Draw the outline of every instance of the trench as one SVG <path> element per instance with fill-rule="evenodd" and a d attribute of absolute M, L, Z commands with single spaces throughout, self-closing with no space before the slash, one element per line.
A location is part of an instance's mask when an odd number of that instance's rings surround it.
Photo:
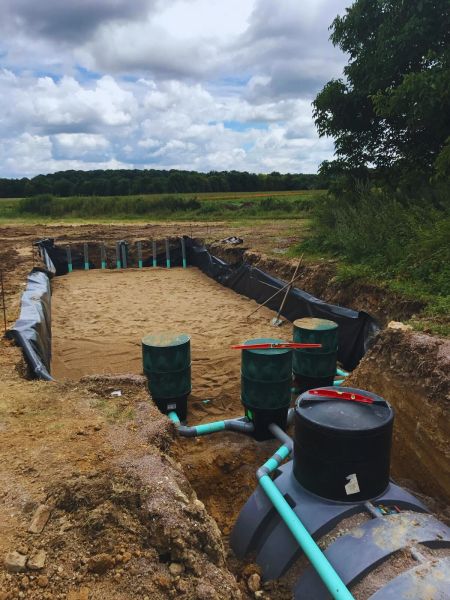
<path fill-rule="evenodd" d="M 52 314 L 52 375 L 59 380 L 75 381 L 87 375 L 130 373 L 136 375 L 142 373 L 141 339 L 144 335 L 165 331 L 188 333 L 191 337 L 193 391 L 189 398 L 188 413 L 189 424 L 200 424 L 220 419 L 238 417 L 244 413 L 240 400 L 240 353 L 230 349 L 230 345 L 255 337 L 279 337 L 290 340 L 292 326 L 288 321 L 278 330 L 269 324 L 274 312 L 263 308 L 250 319 L 245 318 L 258 306 L 255 302 L 228 289 L 208 278 L 195 268 L 183 269 L 159 269 L 116 271 L 75 271 L 66 277 L 53 279 Z M 273 452 L 279 444 L 274 441 L 258 442 L 239 434 L 225 432 L 218 435 L 192 439 L 177 438 L 172 451 L 198 496 L 219 527 L 229 560 L 228 566 L 238 580 L 245 578 L 247 565 L 234 558 L 228 546 L 230 532 L 243 505 L 256 487 L 255 471 Z M 266 584 L 271 599 L 278 600 L 292 598 L 291 585 L 295 577 Z"/>
<path fill-rule="evenodd" d="M 292 325 L 287 321 L 280 329 L 269 324 L 274 312 L 263 308 L 247 321 L 246 316 L 258 306 L 255 302 L 237 294 L 208 278 L 195 268 L 113 271 L 75 271 L 68 276 L 55 278 L 52 283 L 52 375 L 59 380 L 75 381 L 87 375 L 142 373 L 141 337 L 162 331 L 183 332 L 191 335 L 192 381 L 193 389 L 188 401 L 188 424 L 199 424 L 221 419 L 243 416 L 243 408 L 240 401 L 240 353 L 229 346 L 254 337 L 290 337 Z M 230 532 L 243 505 L 256 487 L 255 471 L 274 451 L 279 444 L 274 440 L 260 442 L 232 432 L 192 439 L 177 438 L 172 450 L 196 493 L 218 525 L 227 550 Z M 244 565 L 234 559 L 229 551 L 230 569 L 240 578 Z M 271 597 L 289 598 L 289 594 Z"/>

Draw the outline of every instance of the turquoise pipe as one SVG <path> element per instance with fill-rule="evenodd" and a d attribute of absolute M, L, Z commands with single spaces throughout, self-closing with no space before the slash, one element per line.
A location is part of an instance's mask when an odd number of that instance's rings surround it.
<path fill-rule="evenodd" d="M 84 268 L 85 270 L 89 270 L 89 263 L 87 262 L 84 263 Z"/>
<path fill-rule="evenodd" d="M 102 269 L 106 269 L 106 261 L 102 261 L 101 263 L 101 267 Z"/>
<path fill-rule="evenodd" d="M 333 383 L 334 386 L 338 386 L 342 384 L 345 380 L 343 379 L 339 379 L 341 380 L 335 380 Z"/>
<path fill-rule="evenodd" d="M 120 269 L 121 267 L 121 262 L 122 261 L 118 260 L 117 259 L 116 264 L 117 269 Z"/>
<path fill-rule="evenodd" d="M 142 260 L 138 260 L 138 268 L 141 269 L 143 268 L 143 262 Z"/>
<path fill-rule="evenodd" d="M 218 421 L 199 425 L 190 427 L 189 429 L 195 430 L 194 436 L 206 435 L 225 430 L 225 423 L 222 419 L 222 421 Z M 178 428 L 180 425 L 180 421 L 178 416 L 176 412 L 172 411 L 168 413 L 168 416 Z"/>
<path fill-rule="evenodd" d="M 172 411 L 170 411 L 167 415 L 172 422 L 176 425 L 178 426 L 181 423 L 179 418 L 176 412 Z"/>
<path fill-rule="evenodd" d="M 203 424 L 195 426 L 196 431 L 198 435 L 205 435 L 213 433 L 220 431 L 225 430 L 225 423 L 223 420 L 215 422 Z"/>
<path fill-rule="evenodd" d="M 69 273 L 72 272 L 73 269 L 72 264 L 73 263 L 68 263 L 68 271 Z"/>
<path fill-rule="evenodd" d="M 354 600 L 353 596 L 343 582 L 304 526 L 298 518 L 274 483 L 267 474 L 259 478 L 259 483 L 288 528 L 298 543 L 334 599 L 337 600 Z M 277 461 L 274 462 L 278 465 Z"/>
<path fill-rule="evenodd" d="M 349 375 L 349 373 L 339 368 L 336 368 L 336 374 L 344 377 L 348 377 Z"/>
<path fill-rule="evenodd" d="M 289 456 L 291 449 L 283 444 L 271 458 L 259 469 L 257 474 L 260 485 L 286 525 L 298 543 L 334 599 L 337 600 L 355 600 L 353 596 L 348 589 L 295 513 L 268 474 L 279 467 L 280 462 Z"/>
<path fill-rule="evenodd" d="M 167 414 L 177 428 L 180 435 L 187 437 L 194 437 L 211 434 L 217 432 L 227 430 L 245 434 L 250 434 L 254 432 L 254 427 L 252 423 L 245 419 L 235 419 L 218 421 L 194 426 L 182 426 L 176 411 L 172 411 Z"/>

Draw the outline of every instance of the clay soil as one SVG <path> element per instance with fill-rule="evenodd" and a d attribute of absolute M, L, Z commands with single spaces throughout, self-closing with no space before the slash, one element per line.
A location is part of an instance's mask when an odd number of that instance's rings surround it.
<path fill-rule="evenodd" d="M 79 272 L 53 282 L 54 373 L 59 382 L 49 383 L 29 380 L 19 349 L 2 339 L 0 407 L 1 444 L 0 449 L 0 557 L 14 550 L 29 558 L 42 549 L 46 554 L 44 569 L 12 573 L 0 566 L 0 598 L 67 598 L 71 600 L 114 598 L 254 598 L 248 584 L 250 577 L 260 598 L 290 598 L 286 587 L 269 584 L 256 585 L 258 566 L 234 562 L 227 544 L 228 534 L 241 506 L 256 486 L 254 471 L 276 447 L 273 441 L 261 444 L 225 432 L 219 439 L 179 440 L 170 421 L 152 406 L 141 373 L 140 339 L 144 334 L 163 329 L 183 330 L 192 335 L 194 389 L 190 401 L 189 418 L 192 424 L 242 414 L 239 398 L 239 354 L 228 349 L 228 345 L 256 335 L 274 335 L 269 323 L 272 313 L 262 310 L 247 324 L 242 317 L 257 305 L 212 282 L 192 268 L 154 271 L 100 272 Z M 40 263 L 30 244 L 34 239 L 58 233 L 61 239 L 79 240 L 101 235 L 103 239 L 150 235 L 148 229 L 78 227 L 4 229 L 1 260 L 5 270 L 7 316 L 9 324 L 15 320 L 27 272 Z M 41 534 L 27 531 L 38 506 L 47 505 L 52 513 Z M 123 392 L 119 398 L 110 395 L 116 390 Z M 161 237 L 171 232 L 162 227 Z"/>
<path fill-rule="evenodd" d="M 178 439 L 171 422 L 151 405 L 141 372 L 140 337 L 158 331 L 183 331 L 192 335 L 193 389 L 189 406 L 189 422 L 195 424 L 243 414 L 239 399 L 239 353 L 228 349 L 229 344 L 258 336 L 286 336 L 287 328 L 275 329 L 268 324 L 273 313 L 263 309 L 249 321 L 244 318 L 256 305 L 191 269 L 76 272 L 53 281 L 53 371 L 58 383 L 30 381 L 19 350 L 3 339 L 0 356 L 0 558 L 14 550 L 30 558 L 39 548 L 47 554 L 43 570 L 11 573 L 0 565 L 0 599 L 147 599 L 182 598 L 203 600 L 249 598 L 284 600 L 292 597 L 287 580 L 248 587 L 258 581 L 258 566 L 236 561 L 228 546 L 229 533 L 242 505 L 255 488 L 255 470 L 277 446 L 274 442 L 259 443 L 231 432 L 197 439 Z M 381 393 L 390 400 L 390 386 L 394 384 L 394 401 L 401 403 L 411 385 L 433 388 L 435 401 L 426 399 L 434 418 L 421 420 L 419 398 L 414 398 L 415 416 L 407 420 L 408 402 L 400 405 L 409 451 L 416 452 L 415 435 L 422 440 L 421 457 L 435 456 L 425 448 L 441 435 L 441 420 L 447 413 L 443 399 L 448 392 L 444 374 L 428 372 L 426 381 L 413 373 L 426 359 L 411 357 L 411 333 L 401 333 L 410 341 L 380 340 L 362 364 L 361 375 L 354 373 L 354 383 Z M 10 325 L 15 321 L 27 272 L 40 261 L 32 251 L 32 241 L 41 237 L 56 237 L 56 242 L 96 240 L 138 239 L 192 233 L 184 228 L 166 225 L 29 226 L 4 228 L 1 233 L 0 260 L 5 273 L 7 318 Z M 272 224 L 263 231 L 197 224 L 192 234 L 212 239 L 238 234 L 260 251 L 287 237 Z M 442 462 L 434 457 L 421 472 L 417 482 L 414 461 L 397 460 L 396 474 L 407 479 L 410 488 L 427 491 L 426 471 L 442 469 Z M 35 511 L 42 503 L 49 507 L 51 515 L 41 534 L 27 532 Z M 443 342 L 437 340 L 431 349 L 438 363 L 442 364 Z M 281 261 L 265 268 L 280 275 Z M 403 380 L 399 374 L 405 361 L 410 365 Z M 295 267 L 295 261 L 285 263 L 286 274 Z M 385 386 L 377 362 L 388 376 Z M 442 488 L 435 487 L 437 497 L 442 497 Z M 363 590 L 357 600 L 368 597 Z M 388 348 L 394 348 L 394 362 Z M 120 389 L 120 397 L 110 395 Z M 422 424 L 414 429 L 413 420 Z"/>

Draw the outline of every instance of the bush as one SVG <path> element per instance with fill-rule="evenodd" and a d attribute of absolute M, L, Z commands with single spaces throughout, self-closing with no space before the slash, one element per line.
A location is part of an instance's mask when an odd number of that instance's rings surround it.
<path fill-rule="evenodd" d="M 433 293 L 446 295 L 450 293 L 450 247 L 448 243 L 450 236 L 450 211 L 441 204 L 441 208 L 436 208 L 436 203 L 428 198 L 412 201 L 397 193 L 374 188 L 363 187 L 344 197 L 328 195 L 318 199 L 312 209 L 313 225 L 313 236 L 303 245 L 309 250 L 325 250 L 338 254 L 351 263 L 368 265 L 372 269 L 386 277 L 397 276 L 409 279 L 415 279 L 426 284 Z"/>

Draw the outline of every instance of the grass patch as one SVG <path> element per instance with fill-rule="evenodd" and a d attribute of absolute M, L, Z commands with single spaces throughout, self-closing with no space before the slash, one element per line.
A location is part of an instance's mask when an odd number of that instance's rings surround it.
<path fill-rule="evenodd" d="M 103 398 L 97 399 L 92 403 L 94 408 L 98 409 L 105 417 L 109 423 L 132 421 L 135 417 L 135 410 L 130 404 L 122 399 L 120 400 L 112 397 L 110 398 Z"/>
<path fill-rule="evenodd" d="M 311 210 L 312 224 L 311 235 L 293 249 L 292 254 L 323 255 L 339 259 L 336 281 L 342 283 L 360 280 L 383 286 L 406 297 L 422 301 L 426 304 L 426 308 L 417 319 L 410 321 L 415 328 L 443 335 L 449 335 L 450 289 L 450 211 L 446 202 L 432 195 L 413 201 L 396 194 L 377 189 L 362 189 L 344 198 L 330 195 L 320 197 Z"/>
<path fill-rule="evenodd" d="M 300 218 L 310 211 L 316 200 L 323 192 L 309 191 L 262 194 L 251 193 L 213 195 L 209 194 L 199 195 L 164 195 L 109 197 L 98 197 L 94 196 L 62 198 L 46 194 L 29 198 L 0 200 L 0 219 L 4 222 L 37 222 L 48 222 L 55 221 L 72 222 L 136 221 L 214 221 L 221 220 L 234 222 L 249 219 Z"/>

